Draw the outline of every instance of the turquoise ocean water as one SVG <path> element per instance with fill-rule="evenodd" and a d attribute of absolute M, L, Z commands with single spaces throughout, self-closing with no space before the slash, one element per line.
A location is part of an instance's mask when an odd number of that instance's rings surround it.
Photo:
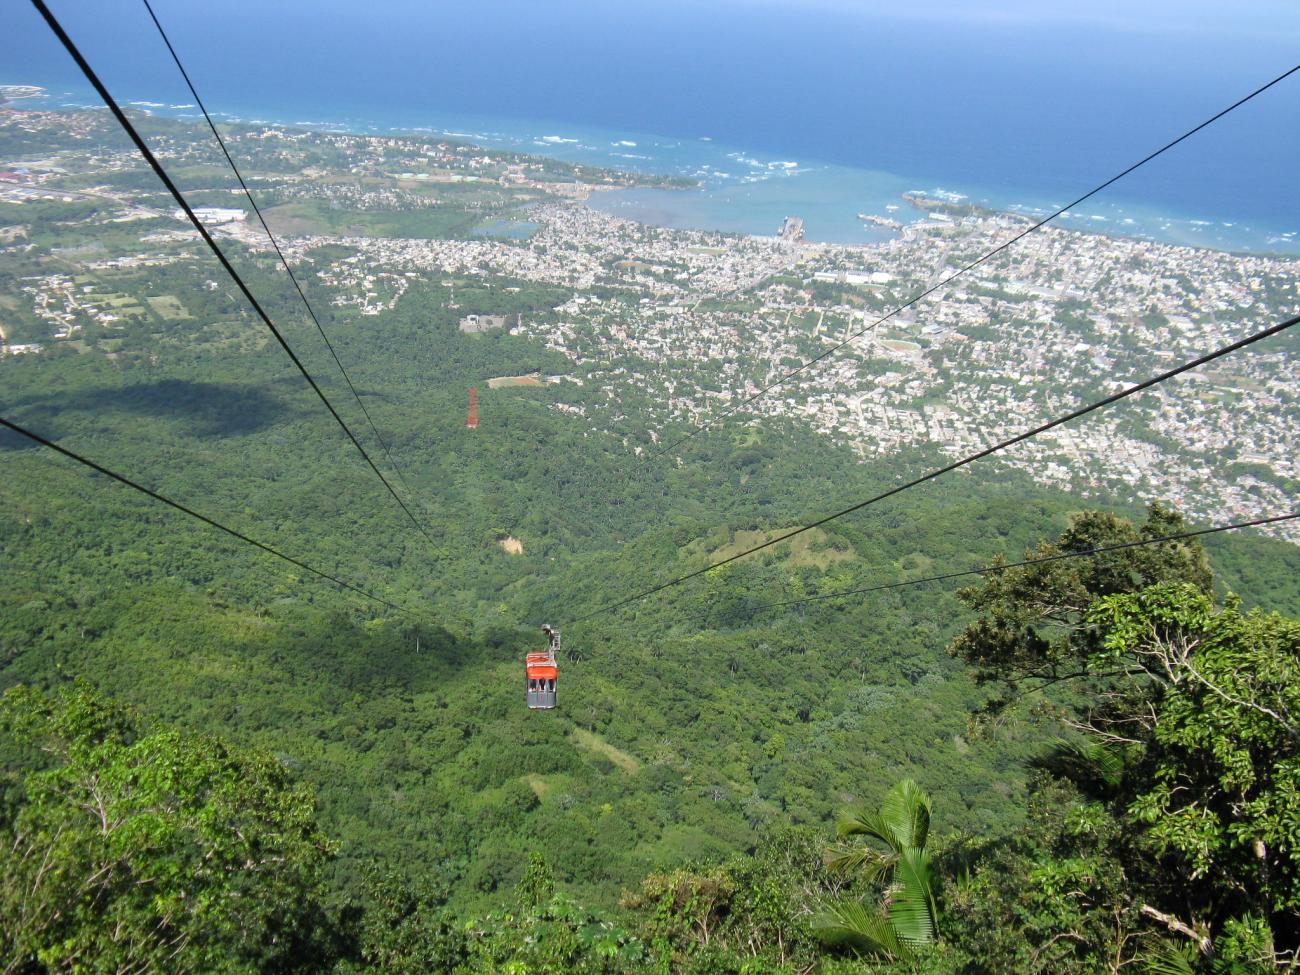
<path fill-rule="evenodd" d="M 1300 6 L 1260 0 L 1268 19 L 1239 10 L 1201 26 L 1190 19 L 1216 8 L 1195 0 L 1178 5 L 1182 22 L 1058 21 L 1006 0 L 944 8 L 943 17 L 901 16 L 891 4 L 778 3 L 767 0 L 629 0 L 616 4 L 569 0 L 523 5 L 512 0 L 427 4 L 398 0 L 361 7 L 336 0 L 228 1 L 218 6 L 156 0 L 157 7 L 209 105 L 226 120 L 269 121 L 348 131 L 438 134 L 590 164 L 693 177 L 701 188 L 690 191 L 637 190 L 599 195 L 592 204 L 609 212 L 664 225 L 772 235 L 787 214 L 803 217 L 809 239 L 864 244 L 883 236 L 857 214 L 918 219 L 899 197 L 908 190 L 951 193 L 991 207 L 1039 215 L 1064 204 L 1300 59 Z M 1063 226 L 1235 250 L 1300 252 L 1300 195 L 1295 190 L 1300 144 L 1299 74 L 1061 219 Z M 138 3 L 105 0 L 59 11 L 116 95 L 140 109 L 187 116 L 190 99 Z M 94 103 L 83 82 L 34 14 L 18 4 L 0 43 L 0 82 L 46 84 L 53 104 Z M 964 11 L 987 8 L 1001 16 L 977 20 Z M 915 0 L 921 14 L 941 0 Z"/>
<path fill-rule="evenodd" d="M 841 244 L 867 244 L 887 239 L 892 232 L 860 217 L 863 213 L 908 223 L 926 216 L 907 204 L 902 194 L 912 192 L 971 202 L 1032 217 L 1045 215 L 1073 199 L 1065 195 L 983 187 L 959 180 L 935 182 L 877 170 L 827 163 L 811 157 L 785 158 L 719 143 L 712 136 L 671 137 L 566 124 L 479 117 L 421 115 L 421 125 L 402 124 L 408 120 L 339 114 L 248 109 L 241 112 L 219 111 L 219 121 L 287 124 L 325 131 L 446 136 L 492 147 L 539 154 L 578 163 L 659 174 L 686 176 L 698 181 L 698 188 L 689 190 L 636 189 L 596 194 L 588 204 L 603 212 L 665 227 L 715 230 L 764 236 L 774 235 L 787 215 L 803 217 L 807 239 Z M 1256 220 L 1222 220 L 1197 211 L 1186 213 L 1111 196 L 1100 196 L 1058 218 L 1061 227 L 1242 252 L 1300 253 L 1300 219 L 1268 225 Z M 23 101 L 28 106 L 93 106 L 91 92 L 73 87 L 49 89 L 46 98 Z M 181 118 L 199 118 L 188 103 L 163 103 L 140 99 L 127 101 L 132 109 Z"/>

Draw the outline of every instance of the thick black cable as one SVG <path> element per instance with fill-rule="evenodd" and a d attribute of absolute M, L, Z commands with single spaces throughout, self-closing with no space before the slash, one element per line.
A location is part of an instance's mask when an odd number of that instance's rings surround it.
<path fill-rule="evenodd" d="M 1178 541 L 1228 531 L 1283 522 L 1300 518 L 1300 512 L 1282 515 L 1268 516 L 1243 522 L 1222 525 L 1175 534 L 1076 551 L 1063 552 L 1054 555 L 992 565 L 896 582 L 816 594 L 746 607 L 742 610 L 747 616 L 795 605 L 879 592 L 944 581 L 975 575 L 983 575 L 1002 572 L 1011 569 L 1097 555 L 1160 543 Z M 714 606 L 685 618 L 691 619 L 706 618 L 717 611 Z"/>
<path fill-rule="evenodd" d="M 608 604 L 565 625 L 581 622 L 670 588 L 834 520 L 867 507 L 1052 429 L 1110 405 L 1267 338 L 1280 333 L 1300 322 L 1300 315 L 1285 320 L 1116 393 L 1035 427 L 1027 431 L 853 505 L 702 568 L 678 577 L 617 602 Z"/>
<path fill-rule="evenodd" d="M 415 496 L 400 467 L 392 455 L 388 445 L 364 404 L 296 276 L 293 271 L 214 122 L 149 1 L 143 0 L 144 5 L 222 152 L 280 261 L 338 368 L 389 462 L 409 495 Z"/>
<path fill-rule="evenodd" d="M 221 264 L 335 420 L 417 529 L 432 544 L 437 544 L 399 496 L 294 352 L 262 306 L 221 250 L 111 94 L 106 88 L 43 0 L 30 0 L 33 4 L 132 141 L 143 157 L 183 211 Z"/>
<path fill-rule="evenodd" d="M 815 364 L 835 354 L 861 336 L 870 332 L 902 312 L 998 254 L 1068 211 L 1094 196 L 1300 70 L 1300 65 L 1296 65 L 1130 166 L 981 256 L 895 308 L 872 324 L 850 335 L 834 346 L 803 363 L 747 398 L 728 408 L 680 438 L 654 451 L 648 459 L 653 459 L 681 445 L 765 395 Z"/>
<path fill-rule="evenodd" d="M 885 584 L 818 594 L 748 607 L 743 611 L 750 615 L 799 604 L 878 592 L 943 581 L 974 575 L 985 575 L 1013 569 L 1071 559 L 1087 557 L 1160 543 L 1184 540 L 1229 531 L 1278 523 L 1300 518 L 1300 512 L 1267 517 L 1153 538 L 1145 539 L 1034 558 Z"/>
<path fill-rule="evenodd" d="M 280 559 L 316 576 L 385 606 L 409 618 L 422 619 L 411 612 L 381 597 L 369 592 L 275 549 L 136 482 L 31 431 L 7 419 L 0 417 L 0 425 L 149 497 Z"/>

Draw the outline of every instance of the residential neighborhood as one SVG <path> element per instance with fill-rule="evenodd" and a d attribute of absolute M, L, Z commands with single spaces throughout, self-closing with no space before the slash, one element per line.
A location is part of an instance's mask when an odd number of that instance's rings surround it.
<path fill-rule="evenodd" d="M 286 256 L 310 273 L 342 315 L 384 316 L 422 279 L 507 280 L 561 288 L 570 296 L 547 315 L 502 317 L 490 308 L 464 309 L 459 329 L 468 336 L 499 329 L 533 339 L 572 362 L 565 411 L 594 425 L 625 419 L 628 398 L 644 403 L 651 440 L 668 444 L 704 423 L 728 428 L 777 422 L 802 423 L 874 464 L 916 447 L 953 459 L 992 445 L 1286 318 L 1300 300 L 1300 260 L 1290 256 L 1235 254 L 1047 225 L 964 271 L 1028 227 L 1026 217 L 908 195 L 913 222 L 890 221 L 894 235 L 883 243 L 854 246 L 815 243 L 790 233 L 761 237 L 655 227 L 608 215 L 583 204 L 589 195 L 629 181 L 611 173 L 576 173 L 551 162 L 438 141 L 249 127 L 231 134 Z M 1295 338 L 1281 335 L 985 460 L 1083 495 L 1169 500 L 1200 520 L 1224 522 L 1287 509 L 1299 478 L 1300 406 L 1294 386 Z M 26 310 L 45 325 L 42 334 L 10 338 L 4 354 L 33 354 L 76 339 L 86 326 L 127 329 L 134 318 L 185 304 L 185 296 L 120 294 L 98 280 L 105 272 L 198 261 L 203 251 L 187 219 L 132 170 L 131 152 L 96 113 L 4 111 L 0 126 L 11 136 L 64 144 L 64 153 L 0 160 L 0 206 L 13 213 L 44 202 L 93 204 L 96 234 L 119 228 L 110 245 L 92 241 L 64 258 L 77 266 L 20 278 Z M 217 239 L 256 257 L 271 257 L 270 243 L 240 194 L 207 190 L 197 213 Z M 160 137 L 160 154 L 192 162 L 211 150 L 182 132 Z M 39 249 L 23 222 L 9 220 L 0 256 Z M 484 232 L 481 224 L 504 216 L 527 232 Z M 221 288 L 215 267 L 191 287 Z M 1300 541 L 1300 530 L 1288 524 L 1274 531 Z"/>

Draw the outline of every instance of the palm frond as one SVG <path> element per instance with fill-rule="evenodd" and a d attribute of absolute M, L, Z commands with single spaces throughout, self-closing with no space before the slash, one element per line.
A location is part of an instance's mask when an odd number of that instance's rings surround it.
<path fill-rule="evenodd" d="M 929 797 L 917 783 L 910 779 L 904 779 L 891 788 L 885 795 L 877 818 L 894 837 L 890 845 L 896 848 L 912 847 L 923 848 L 927 840 L 931 817 L 931 805 Z"/>
<path fill-rule="evenodd" d="M 1175 946 L 1165 943 L 1155 951 L 1140 959 L 1145 975 L 1195 975 L 1196 971 L 1192 957 L 1180 946 Z"/>
<path fill-rule="evenodd" d="M 932 877 L 928 857 L 922 850 L 908 848 L 894 870 L 894 880 L 888 909 L 890 922 L 900 940 L 911 945 L 929 944 L 935 940 L 937 917 L 937 906 L 934 899 Z"/>
<path fill-rule="evenodd" d="M 886 844 L 897 850 L 897 837 L 891 825 L 885 821 L 879 813 L 858 809 L 854 809 L 845 814 L 837 823 L 838 834 L 842 837 L 855 836 L 866 836 Z"/>
<path fill-rule="evenodd" d="M 825 861 L 829 870 L 842 874 L 859 873 L 869 882 L 873 882 L 880 877 L 891 872 L 898 860 L 897 854 L 878 850 L 865 846 L 853 848 L 841 848 L 828 851 Z"/>
<path fill-rule="evenodd" d="M 862 902 L 854 900 L 839 900 L 825 903 L 810 921 L 810 927 L 824 943 L 848 947 L 861 954 L 892 959 L 910 958 L 910 951 L 899 939 L 889 919 L 868 909 Z"/>

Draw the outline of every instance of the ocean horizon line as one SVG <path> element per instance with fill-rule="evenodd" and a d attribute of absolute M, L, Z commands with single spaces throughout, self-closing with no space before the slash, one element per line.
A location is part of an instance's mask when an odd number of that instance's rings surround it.
<path fill-rule="evenodd" d="M 641 174 L 690 177 L 699 183 L 696 189 L 640 189 L 602 194 L 594 208 L 651 225 L 767 236 L 775 233 L 785 215 L 802 216 L 808 240 L 827 244 L 872 245 L 890 237 L 879 226 L 859 219 L 860 213 L 912 223 L 926 218 L 898 211 L 906 191 L 954 197 L 986 209 L 1037 219 L 1060 208 L 1062 194 L 1015 187 L 988 188 L 952 179 L 936 184 L 927 176 L 906 176 L 866 165 L 850 166 L 801 154 L 784 157 L 719 141 L 712 134 L 684 135 L 595 127 L 580 122 L 401 108 L 387 117 L 305 111 L 303 106 L 274 108 L 264 105 L 254 110 L 240 105 L 210 110 L 214 118 L 236 125 L 274 125 L 364 136 L 437 136 L 500 149 Z M 1294 255 L 1300 253 L 1300 234 L 1293 228 L 1256 226 L 1253 218 L 1177 211 L 1114 194 L 1057 217 L 1064 229 L 1235 253 Z M 46 102 L 56 109 L 102 109 L 90 89 L 23 81 L 4 85 L 41 88 L 41 94 L 14 100 L 14 108 L 34 107 L 31 102 Z M 137 111 L 188 121 L 202 118 L 193 104 L 132 97 L 119 100 Z"/>

